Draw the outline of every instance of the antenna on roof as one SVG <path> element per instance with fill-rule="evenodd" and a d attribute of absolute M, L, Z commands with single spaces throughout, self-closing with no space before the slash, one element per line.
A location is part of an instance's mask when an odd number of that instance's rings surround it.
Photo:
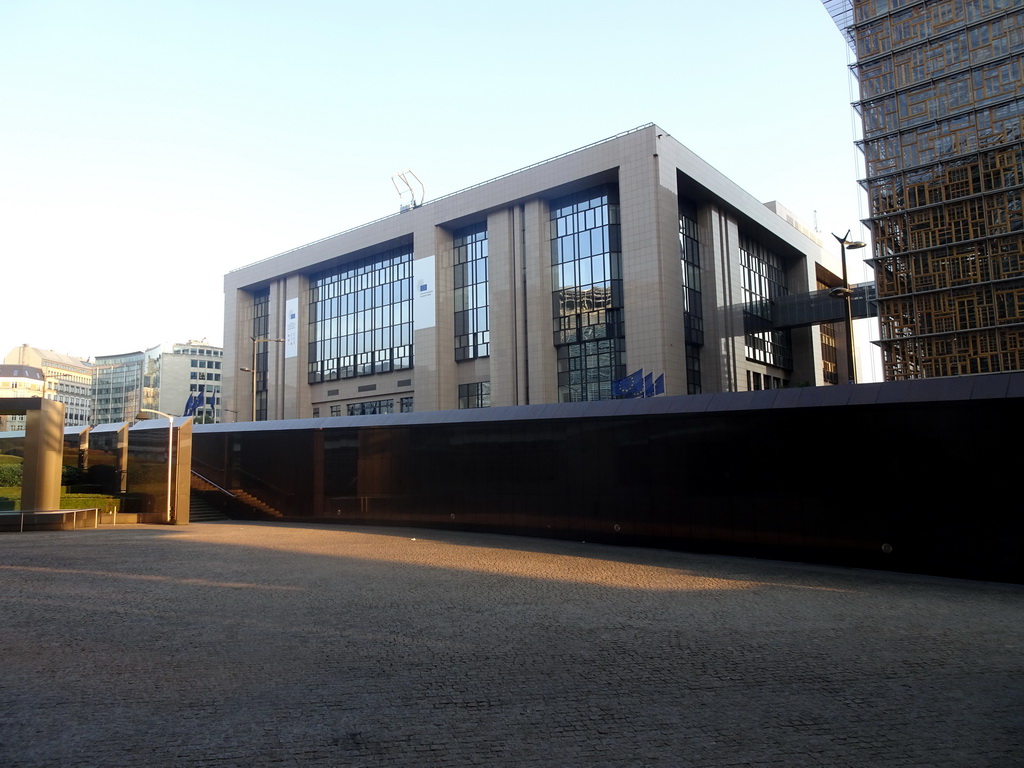
<path fill-rule="evenodd" d="M 404 212 L 417 207 L 423 203 L 425 194 L 425 189 L 423 184 L 415 174 L 409 169 L 392 175 L 392 181 L 402 201 L 400 208 L 400 212 Z M 419 188 L 419 197 L 418 199 L 410 177 Z"/>

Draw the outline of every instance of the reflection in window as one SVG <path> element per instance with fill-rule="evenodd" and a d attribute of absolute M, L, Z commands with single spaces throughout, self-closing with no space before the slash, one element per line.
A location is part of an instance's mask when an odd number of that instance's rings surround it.
<path fill-rule="evenodd" d="M 394 413 L 394 399 L 388 399 L 349 404 L 347 410 L 349 416 L 384 414 Z M 400 412 L 405 413 L 413 411 L 413 398 L 410 396 L 400 398 L 399 403 Z"/>
<path fill-rule="evenodd" d="M 700 350 L 704 343 L 704 333 L 701 290 L 700 254 L 696 216 L 696 207 L 680 196 L 679 201 L 679 231 L 682 283 L 688 394 L 699 394 L 702 390 L 700 360 Z"/>
<path fill-rule="evenodd" d="M 786 380 L 770 375 L 748 370 L 747 373 L 747 387 L 748 391 L 755 391 L 775 389 L 783 389 L 786 385 Z"/>
<path fill-rule="evenodd" d="M 459 385 L 459 409 L 490 407 L 490 381 L 485 381 Z"/>
<path fill-rule="evenodd" d="M 268 396 L 267 392 L 268 372 L 268 348 L 270 341 L 255 343 L 255 420 L 266 420 L 268 416 L 267 411 Z M 252 339 L 267 339 L 269 328 L 269 304 L 270 292 L 268 287 L 253 294 L 253 310 Z"/>
<path fill-rule="evenodd" d="M 792 366 L 792 356 L 789 332 L 772 328 L 771 307 L 775 299 L 788 293 L 784 266 L 780 257 L 757 242 L 741 234 L 740 239 L 740 261 L 742 273 L 743 310 L 745 337 L 745 355 L 747 359 L 790 370 Z"/>
<path fill-rule="evenodd" d="M 369 375 L 411 368 L 413 363 L 412 332 L 412 245 L 396 248 L 366 259 L 315 274 L 310 279 L 310 318 L 308 379 L 310 383 Z"/>
<path fill-rule="evenodd" d="M 454 231 L 453 236 L 455 356 L 456 361 L 489 356 L 488 244 L 486 221 Z"/>
<path fill-rule="evenodd" d="M 621 249 L 617 187 L 607 185 L 551 201 L 551 235 L 554 339 L 558 360 L 558 389 L 560 402 L 612 399 L 612 381 L 624 376 L 624 355 L 625 339 L 622 308 Z"/>
<path fill-rule="evenodd" d="M 835 325 L 831 323 L 824 323 L 819 326 L 822 361 L 822 371 L 824 384 L 839 384 L 837 363 L 838 359 Z M 829 285 L 819 280 L 817 286 L 819 291 L 829 290 Z"/>

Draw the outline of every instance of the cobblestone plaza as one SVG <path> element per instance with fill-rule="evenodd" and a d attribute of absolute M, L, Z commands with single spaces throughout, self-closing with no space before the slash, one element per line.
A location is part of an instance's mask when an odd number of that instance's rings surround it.
<path fill-rule="evenodd" d="M 1020 586 L 665 551 L 459 532 L 223 522 L 173 528 L 152 526 L 2 536 L 0 546 L 0 766 L 533 766 L 537 765 L 850 766 L 1017 766 L 1023 763 L 1024 666 L 1021 651 L 1024 588 Z"/>

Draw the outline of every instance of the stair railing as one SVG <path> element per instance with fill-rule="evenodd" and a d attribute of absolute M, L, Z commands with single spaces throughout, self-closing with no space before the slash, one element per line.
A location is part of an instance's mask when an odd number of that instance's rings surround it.
<path fill-rule="evenodd" d="M 220 492 L 232 498 L 237 498 L 235 494 L 219 485 L 206 477 L 197 472 L 193 469 L 191 470 L 191 474 L 213 487 Z"/>

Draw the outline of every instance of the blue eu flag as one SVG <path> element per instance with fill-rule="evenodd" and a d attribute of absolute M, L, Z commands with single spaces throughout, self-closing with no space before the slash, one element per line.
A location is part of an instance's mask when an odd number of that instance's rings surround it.
<path fill-rule="evenodd" d="M 644 374 L 642 368 L 635 372 L 619 380 L 613 381 L 612 386 L 612 393 L 614 398 L 635 398 L 644 396 Z"/>
<path fill-rule="evenodd" d="M 187 417 L 195 415 L 198 409 L 202 407 L 204 403 L 205 385 L 200 385 L 199 392 L 191 392 L 185 406 L 183 416 Z"/>
<path fill-rule="evenodd" d="M 664 374 L 659 375 L 658 379 L 654 379 L 653 374 L 647 374 L 644 379 L 644 397 L 652 397 L 658 394 L 663 394 L 665 390 L 664 387 Z"/>

